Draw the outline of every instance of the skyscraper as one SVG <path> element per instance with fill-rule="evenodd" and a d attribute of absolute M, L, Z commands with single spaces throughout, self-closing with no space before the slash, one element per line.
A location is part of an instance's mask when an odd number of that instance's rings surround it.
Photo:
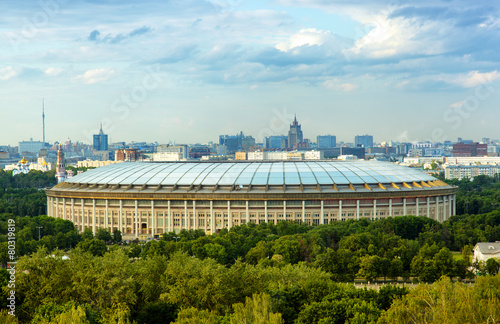
<path fill-rule="evenodd" d="M 336 146 L 336 136 L 332 135 L 318 135 L 317 138 L 317 144 L 318 148 L 335 148 Z"/>
<path fill-rule="evenodd" d="M 99 134 L 93 135 L 93 149 L 97 151 L 107 151 L 108 149 L 108 135 L 103 133 L 102 126 L 102 122 L 101 124 Z"/>
<path fill-rule="evenodd" d="M 293 123 L 290 125 L 290 129 L 288 133 L 288 147 L 291 148 L 296 144 L 302 142 L 303 142 L 303 134 L 301 129 L 301 125 L 297 123 L 296 115 L 295 115 Z"/>
<path fill-rule="evenodd" d="M 373 136 L 371 135 L 356 135 L 355 138 L 355 147 L 357 147 L 361 146 L 365 148 L 369 148 L 373 147 Z"/>

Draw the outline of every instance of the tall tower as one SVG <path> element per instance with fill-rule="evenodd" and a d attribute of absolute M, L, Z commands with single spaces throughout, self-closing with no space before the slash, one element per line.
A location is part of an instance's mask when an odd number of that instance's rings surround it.
<path fill-rule="evenodd" d="M 64 154 L 62 148 L 62 144 L 59 144 L 58 155 L 57 159 L 56 178 L 58 179 L 58 183 L 59 183 L 63 182 L 66 178 L 65 166 L 64 159 Z"/>
<path fill-rule="evenodd" d="M 43 141 L 45 147 L 45 122 L 44 105 L 44 97 L 42 100 L 42 118 L 43 134 Z"/>
<path fill-rule="evenodd" d="M 108 149 L 108 135 L 103 133 L 102 124 L 101 122 L 99 134 L 97 134 L 93 135 L 93 146 L 94 150 L 99 151 L 107 151 Z"/>
<path fill-rule="evenodd" d="M 290 129 L 288 133 L 288 147 L 291 148 L 296 144 L 302 142 L 303 142 L 303 134 L 301 129 L 301 125 L 297 123 L 296 115 L 295 115 L 293 123 L 290 125 Z"/>

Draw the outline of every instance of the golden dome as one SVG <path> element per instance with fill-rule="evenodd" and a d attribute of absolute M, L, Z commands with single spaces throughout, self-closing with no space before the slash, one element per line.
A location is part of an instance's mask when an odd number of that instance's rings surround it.
<path fill-rule="evenodd" d="M 25 160 L 24 155 L 22 159 L 20 162 L 21 164 L 25 164 L 29 161 Z"/>

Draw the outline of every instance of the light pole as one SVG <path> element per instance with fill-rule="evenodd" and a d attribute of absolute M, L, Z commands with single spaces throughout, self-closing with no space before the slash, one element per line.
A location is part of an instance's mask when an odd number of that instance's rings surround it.
<path fill-rule="evenodd" d="M 38 226 L 35 228 L 38 228 L 39 234 L 39 242 L 41 238 L 41 234 L 40 229 L 44 227 L 42 226 Z"/>

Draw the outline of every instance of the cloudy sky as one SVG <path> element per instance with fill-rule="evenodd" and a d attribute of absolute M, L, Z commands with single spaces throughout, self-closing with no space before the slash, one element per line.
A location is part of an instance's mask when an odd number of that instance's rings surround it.
<path fill-rule="evenodd" d="M 500 115 L 500 20 L 499 5 L 493 1 L 431 0 L 416 1 L 328 0 L 157 0 L 130 1 L 116 0 L 60 0 L 20 1 L 0 1 L 0 145 L 17 145 L 18 140 L 42 139 L 41 114 L 42 98 L 45 98 L 46 136 L 50 142 L 68 139 L 90 143 L 101 122 L 111 141 L 149 141 L 187 143 L 217 141 L 219 134 L 234 134 L 241 130 L 261 141 L 264 136 L 286 133 L 294 113 L 302 125 L 304 136 L 315 140 L 317 134 L 334 134 L 339 141 L 351 142 L 356 134 L 373 134 L 375 141 L 455 140 L 458 136 L 479 140 L 483 137 L 500 138 L 498 123 Z"/>

